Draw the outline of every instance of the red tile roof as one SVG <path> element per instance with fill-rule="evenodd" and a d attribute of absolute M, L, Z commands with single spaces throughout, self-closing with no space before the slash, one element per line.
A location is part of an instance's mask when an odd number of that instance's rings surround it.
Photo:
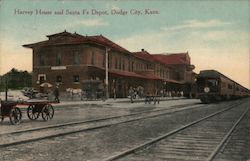
<path fill-rule="evenodd" d="M 109 70 L 109 73 L 117 75 L 129 77 L 133 77 L 145 79 L 152 80 L 162 80 L 162 79 L 155 76 L 153 74 L 149 75 L 143 75 L 132 72 L 125 71 L 121 71 Z"/>
<path fill-rule="evenodd" d="M 48 39 L 49 38 L 61 36 L 68 36 L 73 37 L 82 36 L 80 35 L 75 33 L 75 34 L 70 33 L 65 30 L 64 32 L 56 33 L 57 34 L 47 35 Z"/>
<path fill-rule="evenodd" d="M 98 36 L 86 36 L 87 39 L 91 41 L 96 42 L 103 45 L 112 48 L 110 49 L 115 49 L 119 51 L 124 52 L 130 53 L 129 51 L 124 48 L 113 42 L 107 38 L 101 35 L 96 35 Z"/>
<path fill-rule="evenodd" d="M 185 82 L 178 81 L 174 80 L 166 79 L 162 79 L 158 77 L 157 77 L 153 74 L 149 74 L 149 73 L 145 75 L 138 74 L 133 72 L 123 71 L 109 70 L 109 73 L 112 74 L 122 76 L 130 77 L 134 77 L 143 79 L 152 80 L 160 80 L 162 81 L 171 83 L 184 84 Z"/>
<path fill-rule="evenodd" d="M 154 62 L 152 61 L 157 61 L 155 57 L 146 51 L 142 49 L 142 51 L 138 52 L 133 52 L 133 54 L 137 57 L 147 61 Z"/>
<path fill-rule="evenodd" d="M 171 64 L 169 65 L 178 64 L 190 64 L 189 60 L 186 59 L 187 56 L 189 56 L 188 53 L 187 51 L 187 53 L 183 53 L 167 54 L 155 54 L 152 56 L 156 57 L 154 58 L 160 62 L 164 63 L 165 64 Z"/>
<path fill-rule="evenodd" d="M 109 49 L 117 50 L 121 52 L 123 52 L 131 54 L 129 51 L 124 48 L 113 42 L 107 38 L 101 35 L 93 36 L 83 36 L 79 34 L 75 33 L 73 34 L 66 31 L 63 32 L 50 35 L 48 35 L 46 36 L 50 39 L 48 40 L 31 44 L 22 45 L 25 47 L 30 48 L 32 48 L 38 46 L 45 46 L 58 45 L 73 44 L 90 43 L 94 43 L 103 46 L 111 48 Z M 61 38 L 63 37 L 67 37 L 65 39 Z"/>

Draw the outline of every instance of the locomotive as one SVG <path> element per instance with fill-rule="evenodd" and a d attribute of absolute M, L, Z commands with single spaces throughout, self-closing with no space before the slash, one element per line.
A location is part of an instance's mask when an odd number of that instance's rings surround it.
<path fill-rule="evenodd" d="M 208 103 L 216 101 L 227 100 L 248 97 L 250 94 L 249 90 L 221 73 L 215 70 L 203 70 L 197 75 L 196 80 L 198 98 L 200 99 L 202 103 Z"/>

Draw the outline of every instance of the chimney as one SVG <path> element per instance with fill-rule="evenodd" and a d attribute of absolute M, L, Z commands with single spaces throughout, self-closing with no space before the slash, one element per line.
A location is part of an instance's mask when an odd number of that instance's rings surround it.
<path fill-rule="evenodd" d="M 143 52 L 146 50 L 142 49 L 140 50 Z"/>

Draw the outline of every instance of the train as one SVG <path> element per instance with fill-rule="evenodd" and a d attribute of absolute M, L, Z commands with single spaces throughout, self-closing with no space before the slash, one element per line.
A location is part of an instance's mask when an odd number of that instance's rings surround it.
<path fill-rule="evenodd" d="M 202 103 L 209 103 L 218 101 L 235 99 L 240 98 L 248 97 L 250 96 L 250 92 L 249 90 L 238 83 L 219 72 L 215 70 L 202 70 L 196 77 L 197 95 L 199 99 L 200 99 Z"/>

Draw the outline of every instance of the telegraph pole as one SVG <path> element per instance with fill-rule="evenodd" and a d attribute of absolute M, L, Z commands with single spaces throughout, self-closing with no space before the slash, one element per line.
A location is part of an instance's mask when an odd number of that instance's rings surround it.
<path fill-rule="evenodd" d="M 10 76 L 6 75 L 5 82 L 5 101 L 9 100 L 8 99 L 8 77 Z"/>
<path fill-rule="evenodd" d="M 108 62 L 109 64 L 108 59 L 108 51 L 111 51 L 109 50 L 111 49 L 106 47 L 105 52 L 105 60 L 106 58 L 105 63 L 106 61 L 105 66 L 105 78 L 106 92 L 106 97 L 108 100 L 109 96 L 109 89 L 108 78 L 109 80 L 108 75 Z"/>

